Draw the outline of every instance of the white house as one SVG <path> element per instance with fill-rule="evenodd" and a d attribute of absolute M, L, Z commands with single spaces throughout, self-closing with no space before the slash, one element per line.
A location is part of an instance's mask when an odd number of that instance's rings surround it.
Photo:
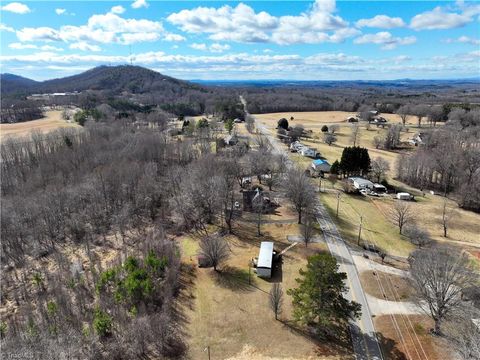
<path fill-rule="evenodd" d="M 315 149 L 306 147 L 303 147 L 298 151 L 302 156 L 315 158 L 317 154 L 317 152 Z"/>
<path fill-rule="evenodd" d="M 348 180 L 349 181 L 353 184 L 354 188 L 358 190 L 366 189 L 370 189 L 370 190 L 374 188 L 374 183 L 366 179 L 359 177 L 349 177 Z"/>
<path fill-rule="evenodd" d="M 271 278 L 273 258 L 273 242 L 261 242 L 261 246 L 260 249 L 256 268 L 257 276 L 265 278 Z"/>

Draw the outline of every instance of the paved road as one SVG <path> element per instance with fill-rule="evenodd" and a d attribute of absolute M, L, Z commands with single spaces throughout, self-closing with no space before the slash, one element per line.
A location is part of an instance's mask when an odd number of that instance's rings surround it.
<path fill-rule="evenodd" d="M 317 220 L 324 234 L 325 240 L 331 253 L 337 258 L 341 271 L 347 273 L 347 281 L 348 291 L 346 297 L 361 304 L 362 309 L 362 313 L 361 317 L 350 325 L 354 350 L 356 359 L 361 360 L 368 360 L 372 359 L 379 360 L 383 358 L 374 327 L 370 310 L 363 290 L 359 279 L 357 270 L 351 254 L 329 214 L 321 203 L 317 208 Z M 275 153 L 288 155 L 281 143 L 272 134 L 264 125 L 256 121 L 255 122 L 257 130 L 268 138 Z M 292 162 L 288 162 L 288 166 L 294 166 Z M 245 105 L 245 100 L 241 97 L 241 101 Z"/>

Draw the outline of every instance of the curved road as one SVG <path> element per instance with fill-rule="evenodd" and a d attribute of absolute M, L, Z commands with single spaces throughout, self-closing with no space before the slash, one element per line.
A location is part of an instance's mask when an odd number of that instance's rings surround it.
<path fill-rule="evenodd" d="M 383 360 L 384 358 L 378 341 L 373 323 L 371 314 L 365 294 L 362 288 L 354 261 L 349 249 L 339 233 L 337 228 L 323 204 L 317 205 L 317 220 L 323 232 L 325 240 L 332 255 L 336 257 L 341 271 L 347 273 L 347 285 L 348 289 L 347 298 L 361 304 L 362 312 L 360 319 L 351 322 L 350 326 L 353 345 L 356 359 L 361 360 Z M 254 118 L 256 127 L 260 133 L 267 137 L 275 153 L 288 155 L 281 143 L 276 139 L 272 132 Z M 249 115 L 246 108 L 246 102 L 242 96 L 239 97 L 244 106 L 246 114 Z M 289 161 L 287 165 L 291 167 L 295 165 Z"/>

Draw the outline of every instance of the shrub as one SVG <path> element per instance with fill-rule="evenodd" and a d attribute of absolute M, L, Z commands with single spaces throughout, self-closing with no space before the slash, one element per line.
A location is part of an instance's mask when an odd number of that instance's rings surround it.
<path fill-rule="evenodd" d="M 321 131 L 325 133 L 326 132 L 328 132 L 328 126 L 327 125 L 323 125 L 321 129 Z"/>
<path fill-rule="evenodd" d="M 97 334 L 101 337 L 106 337 L 110 335 L 112 331 L 112 320 L 111 316 L 97 307 L 94 312 L 94 315 L 93 326 Z"/>

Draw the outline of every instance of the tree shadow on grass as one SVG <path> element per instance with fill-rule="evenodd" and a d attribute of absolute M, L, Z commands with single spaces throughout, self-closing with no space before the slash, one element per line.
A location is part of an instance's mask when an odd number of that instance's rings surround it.
<path fill-rule="evenodd" d="M 246 292 L 253 291 L 254 287 L 249 284 L 249 277 L 252 285 L 254 281 L 254 275 L 252 269 L 250 276 L 248 270 L 242 269 L 237 268 L 229 266 L 225 266 L 219 271 L 213 271 L 212 274 L 215 284 L 219 286 L 233 291 L 240 292 Z"/>
<path fill-rule="evenodd" d="M 407 360 L 407 356 L 397 347 L 397 342 L 393 339 L 387 338 L 381 333 L 377 332 L 376 335 L 378 341 L 382 350 L 383 355 L 385 359 L 394 360 Z"/>
<path fill-rule="evenodd" d="M 290 331 L 305 338 L 311 342 L 317 347 L 316 351 L 318 355 L 323 357 L 328 356 L 335 356 L 340 354 L 345 355 L 352 353 L 352 347 L 351 338 L 348 330 L 344 327 L 338 326 L 334 327 L 329 335 L 318 335 L 308 329 L 308 327 L 302 326 L 294 321 L 290 320 L 280 320 L 283 325 Z"/>

